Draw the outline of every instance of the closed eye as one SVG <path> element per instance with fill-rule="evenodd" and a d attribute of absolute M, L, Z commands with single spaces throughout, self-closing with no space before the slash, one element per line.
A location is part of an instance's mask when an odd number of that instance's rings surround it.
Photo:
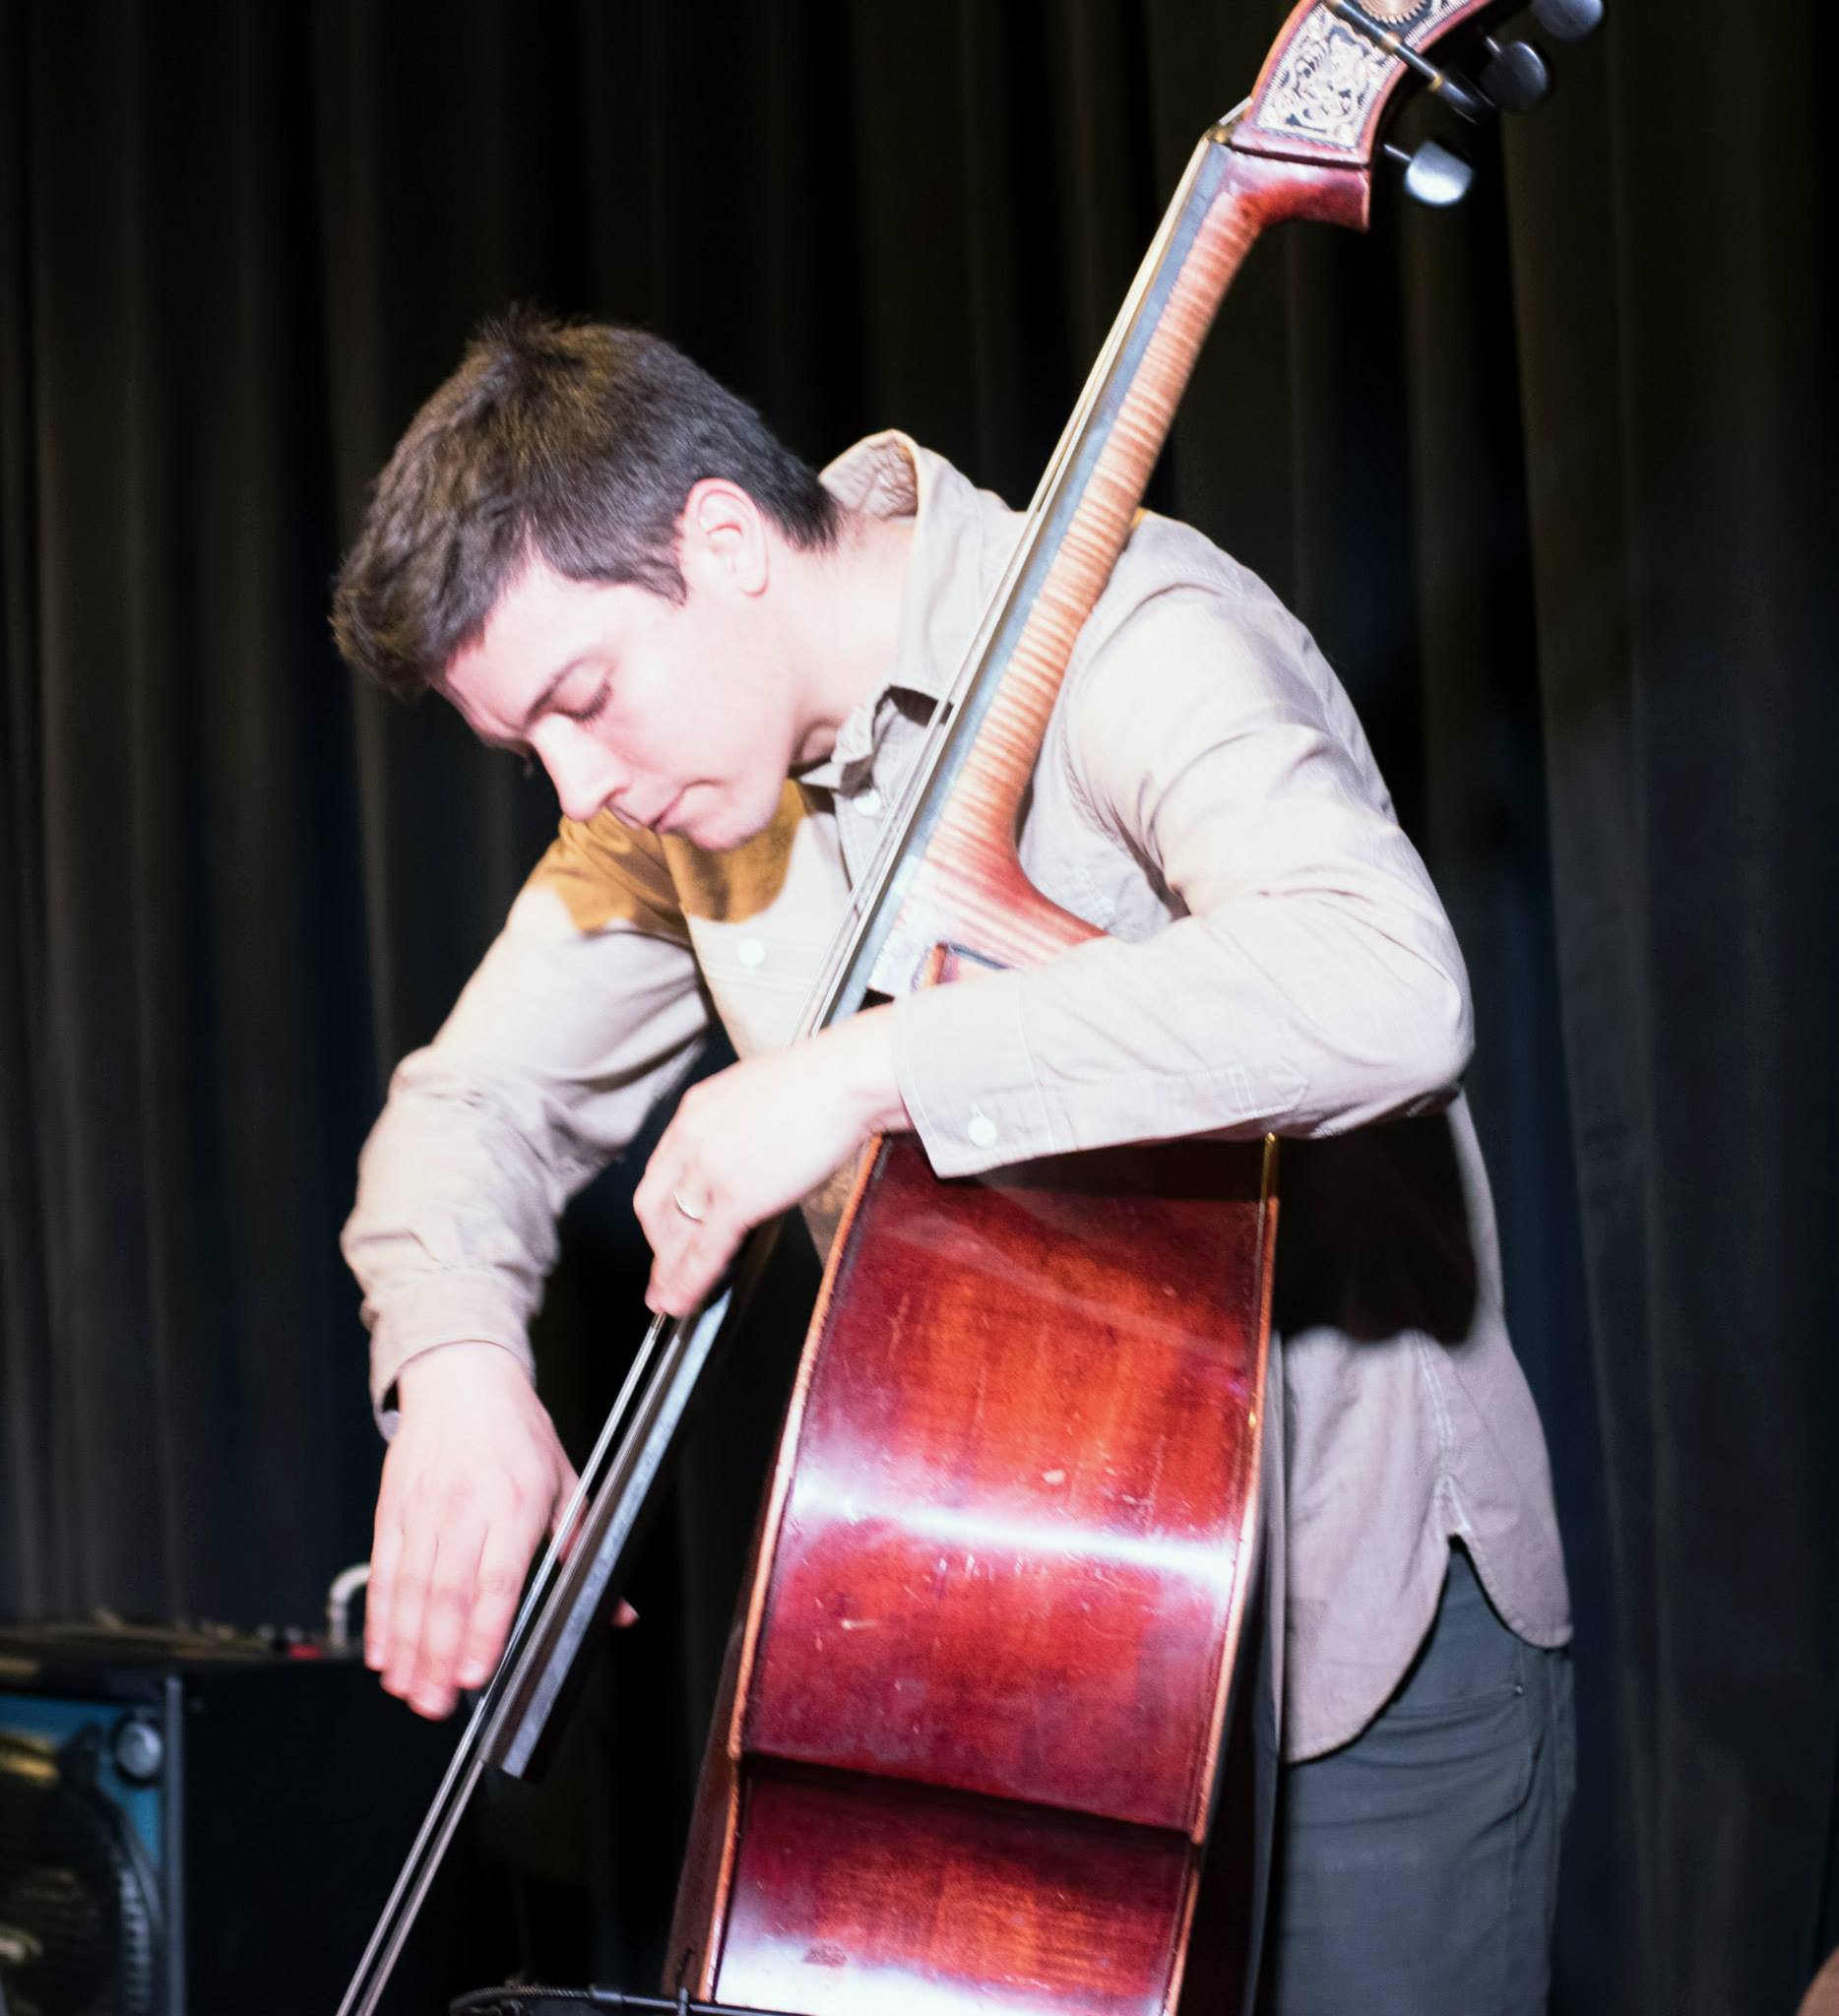
<path fill-rule="evenodd" d="M 581 724 L 591 724 L 604 713 L 610 699 L 610 679 L 603 678 L 591 701 L 583 707 L 564 711 L 569 719 Z"/>

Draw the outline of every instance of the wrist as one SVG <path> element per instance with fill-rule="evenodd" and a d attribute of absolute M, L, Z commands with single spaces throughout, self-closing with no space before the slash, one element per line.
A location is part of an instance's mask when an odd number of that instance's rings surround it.
<path fill-rule="evenodd" d="M 885 1005 L 859 1011 L 832 1033 L 840 1040 L 839 1054 L 847 1093 L 864 1138 L 876 1134 L 911 1131 L 913 1123 L 900 1089 L 894 1051 L 892 1007 Z"/>
<path fill-rule="evenodd" d="M 437 1345 L 417 1353 L 399 1367 L 394 1383 L 399 1407 L 408 1408 L 417 1393 L 426 1394 L 466 1384 L 514 1381 L 527 1388 L 535 1384 L 517 1355 L 502 1346 L 486 1340 L 460 1339 Z"/>

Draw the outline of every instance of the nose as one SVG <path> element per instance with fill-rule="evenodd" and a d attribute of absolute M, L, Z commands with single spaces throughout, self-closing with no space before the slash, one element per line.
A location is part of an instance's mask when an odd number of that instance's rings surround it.
<path fill-rule="evenodd" d="M 532 734 L 532 745 L 553 784 L 563 815 L 573 821 L 585 822 L 596 816 L 625 786 L 629 778 L 610 752 L 571 722 L 554 721 L 540 724 Z"/>

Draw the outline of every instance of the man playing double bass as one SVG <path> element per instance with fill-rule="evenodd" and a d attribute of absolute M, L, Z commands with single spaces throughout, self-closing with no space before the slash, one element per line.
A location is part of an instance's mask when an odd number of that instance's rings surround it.
<path fill-rule="evenodd" d="M 1202 1132 L 1287 1137 L 1278 1288 L 1282 1447 L 1269 1529 L 1282 1565 L 1282 1779 L 1264 2006 L 1287 2013 L 1393 2010 L 1424 2016 L 1540 2010 L 1571 1753 L 1567 1599 L 1542 1433 L 1506 1333 L 1489 1187 L 1458 1080 L 1471 1047 L 1467 980 L 1445 914 L 1393 811 L 1351 703 L 1305 631 L 1263 585 L 1190 529 L 1145 516 L 1079 639 L 1034 777 L 1020 851 L 1035 884 L 1109 934 L 1039 968 L 912 994 L 792 1042 L 804 992 L 1017 537 L 1017 515 L 904 435 L 871 436 L 815 476 L 738 401 L 656 338 L 519 315 L 488 327 L 412 424 L 384 472 L 338 588 L 334 626 L 343 654 L 400 696 L 437 690 L 483 740 L 544 766 L 563 823 L 439 1036 L 401 1064 L 365 1154 L 344 1248 L 363 1288 L 378 1416 L 391 1439 L 377 1513 L 367 1649 L 388 1689 L 434 1717 L 492 1670 L 531 1556 L 574 1480 L 533 1383 L 526 1330 L 555 1251 L 557 1214 L 684 1078 L 717 1019 L 741 1061 L 687 1093 L 637 1186 L 654 1310 L 687 1312 L 715 1287 L 746 1229 L 821 1190 L 873 1133 L 912 1130 L 941 1177 L 1079 1149 Z"/>

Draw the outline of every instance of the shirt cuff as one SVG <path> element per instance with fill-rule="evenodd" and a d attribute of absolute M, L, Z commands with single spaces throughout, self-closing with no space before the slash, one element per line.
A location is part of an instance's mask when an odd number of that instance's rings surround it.
<path fill-rule="evenodd" d="M 1022 974 L 1002 971 L 922 988 L 893 1002 L 895 1067 L 904 1102 L 935 1175 L 960 1176 L 1066 1151 L 1074 1145 L 1057 1131 L 1038 1079 L 1021 1023 Z"/>
<path fill-rule="evenodd" d="M 378 1315 L 372 1337 L 370 1378 L 373 1415 L 386 1440 L 394 1434 L 401 1416 L 393 1403 L 393 1389 L 403 1364 L 428 1351 L 463 1342 L 488 1343 L 514 1355 L 535 1383 L 535 1363 L 521 1307 L 495 1276 L 453 1274 L 427 1278 L 398 1292 L 388 1312 Z"/>

